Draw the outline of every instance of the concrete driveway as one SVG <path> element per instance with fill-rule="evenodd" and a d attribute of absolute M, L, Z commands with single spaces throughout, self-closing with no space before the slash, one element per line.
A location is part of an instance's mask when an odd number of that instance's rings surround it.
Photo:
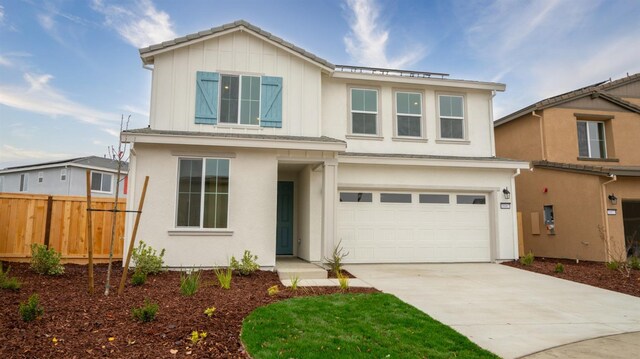
<path fill-rule="evenodd" d="M 640 298 L 496 264 L 403 264 L 347 265 L 345 269 L 381 291 L 394 295 L 461 333 L 479 345 L 505 358 L 516 358 L 556 346 L 596 337 L 640 330 Z"/>

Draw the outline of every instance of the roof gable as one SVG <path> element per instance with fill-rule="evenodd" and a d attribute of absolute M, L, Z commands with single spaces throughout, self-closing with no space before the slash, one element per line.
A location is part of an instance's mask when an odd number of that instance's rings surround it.
<path fill-rule="evenodd" d="M 335 66 L 328 61 L 315 55 L 264 30 L 243 20 L 237 21 L 174 39 L 139 49 L 140 56 L 144 64 L 152 64 L 154 61 L 154 56 L 158 54 L 174 50 L 181 47 L 187 46 L 213 38 L 239 31 L 243 31 L 259 38 L 264 41 L 269 43 L 328 71 L 333 71 Z"/>

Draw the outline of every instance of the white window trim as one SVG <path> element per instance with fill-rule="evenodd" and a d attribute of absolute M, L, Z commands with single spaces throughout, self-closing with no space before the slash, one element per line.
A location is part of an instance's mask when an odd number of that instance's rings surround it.
<path fill-rule="evenodd" d="M 261 107 L 262 103 L 262 76 L 253 74 L 225 73 L 220 73 L 218 95 L 218 119 L 217 124 L 223 127 L 247 127 L 251 128 L 260 127 L 261 119 L 262 118 L 258 117 L 258 124 L 244 124 L 240 123 L 241 119 L 241 106 L 242 84 L 242 76 L 253 77 L 258 77 L 259 81 L 259 88 L 260 94 L 258 104 L 258 115 L 260 116 Z M 238 105 L 237 122 L 233 123 L 229 122 L 221 122 L 221 112 L 222 90 L 222 76 L 235 76 L 239 78 L 238 97 Z"/>
<path fill-rule="evenodd" d="M 587 143 L 588 154 L 587 158 L 596 159 L 607 159 L 608 155 L 606 139 L 606 125 L 604 121 L 577 120 L 578 123 L 582 122 L 586 123 L 586 127 Z M 604 156 L 600 157 L 592 157 L 591 148 L 591 142 L 589 126 L 589 122 L 601 124 L 602 126 L 603 138 L 602 138 L 604 145 Z M 578 152 L 580 151 L 579 146 L 580 146 L 578 137 Z M 584 156 L 580 156 L 580 152 L 579 154 L 580 157 L 584 158 Z"/>
<path fill-rule="evenodd" d="M 348 100 L 347 113 L 347 119 L 348 117 L 347 126 L 348 126 L 347 133 L 348 136 L 369 138 L 376 139 L 382 138 L 382 134 L 380 114 L 381 112 L 380 89 L 375 87 L 351 85 L 352 86 L 347 86 L 347 96 Z M 370 90 L 376 92 L 376 108 L 378 110 L 374 112 L 370 111 L 352 111 L 352 90 Z M 352 114 L 355 113 L 374 114 L 376 115 L 376 134 L 369 134 L 353 133 L 352 118 Z"/>
<path fill-rule="evenodd" d="M 469 143 L 468 136 L 467 101 L 466 94 L 462 93 L 438 92 L 435 97 L 436 107 L 437 111 L 436 116 L 436 127 L 437 134 L 436 138 L 439 143 L 452 143 L 459 142 L 467 144 Z M 440 97 L 442 96 L 462 97 L 463 103 L 463 117 L 441 116 L 440 113 Z M 441 118 L 443 117 L 453 119 L 463 119 L 463 124 L 462 128 L 463 132 L 463 138 L 447 138 L 441 136 Z"/>
<path fill-rule="evenodd" d="M 395 89 L 393 92 L 393 110 L 394 114 L 393 118 L 394 138 L 396 140 L 413 140 L 422 141 L 426 140 L 426 118 L 425 114 L 426 110 L 426 105 L 424 99 L 425 97 L 423 92 L 414 90 L 404 89 Z M 421 102 L 420 107 L 421 112 L 420 115 L 400 113 L 397 109 L 397 93 L 418 94 L 420 97 Z M 420 117 L 420 136 L 402 136 L 398 134 L 398 116 L 403 116 Z"/>
<path fill-rule="evenodd" d="M 102 188 L 103 179 L 105 174 L 110 176 L 111 178 L 110 191 L 95 190 L 91 189 L 92 194 L 93 193 L 112 194 L 113 192 L 114 187 L 114 183 L 113 181 L 115 177 L 112 173 L 105 172 L 99 171 L 91 171 L 90 176 L 91 180 L 90 184 L 92 187 L 93 181 L 93 173 L 97 173 L 101 174 L 101 184 L 100 188 Z"/>
<path fill-rule="evenodd" d="M 19 192 L 28 192 L 29 176 L 29 174 L 27 173 L 24 173 L 20 174 L 20 180 L 24 186 L 20 186 L 20 182 L 19 185 Z M 22 179 L 24 176 L 24 181 L 22 181 Z"/>
<path fill-rule="evenodd" d="M 175 185 L 176 193 L 174 207 L 174 229 L 169 230 L 169 235 L 198 235 L 198 233 L 220 233 L 220 235 L 232 235 L 233 231 L 229 227 L 229 222 L 231 183 L 231 161 L 229 158 L 219 157 L 206 157 L 182 156 L 177 158 L 176 175 L 176 181 Z M 206 174 L 206 160 L 210 159 L 215 160 L 229 160 L 229 180 L 227 192 L 227 227 L 223 228 L 207 228 L 203 227 L 204 219 L 204 206 L 205 180 L 201 180 L 200 220 L 199 227 L 189 226 L 178 226 L 178 213 L 179 191 L 180 169 L 180 159 L 191 160 L 202 160 L 202 175 Z"/>

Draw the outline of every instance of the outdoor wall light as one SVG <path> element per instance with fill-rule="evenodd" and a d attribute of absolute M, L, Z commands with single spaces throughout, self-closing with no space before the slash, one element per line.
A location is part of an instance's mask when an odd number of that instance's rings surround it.
<path fill-rule="evenodd" d="M 506 200 L 510 199 L 510 194 L 511 194 L 509 190 L 506 188 L 505 187 L 502 191 L 503 195 Z"/>
<path fill-rule="evenodd" d="M 612 205 L 616 205 L 617 203 L 618 198 L 613 194 L 613 193 L 609 195 L 608 198 L 610 201 Z"/>

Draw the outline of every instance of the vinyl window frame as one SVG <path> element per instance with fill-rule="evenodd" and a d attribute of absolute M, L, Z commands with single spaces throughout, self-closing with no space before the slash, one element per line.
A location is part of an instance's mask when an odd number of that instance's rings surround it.
<path fill-rule="evenodd" d="M 113 173 L 104 172 L 100 171 L 91 171 L 90 176 L 91 180 L 90 185 L 91 183 L 91 192 L 93 193 L 112 194 L 114 189 L 114 179 L 115 177 Z M 100 186 L 101 190 L 94 190 L 93 187 L 93 177 L 94 173 L 102 175 L 101 176 Z M 110 176 L 110 184 L 109 191 L 103 191 L 102 189 L 102 185 L 104 181 L 104 176 L 106 175 Z"/>
<path fill-rule="evenodd" d="M 608 159 L 608 154 L 606 136 L 606 124 L 604 121 L 584 120 L 578 119 L 576 122 L 576 132 L 578 144 L 578 157 L 582 158 L 597 159 Z M 602 148 L 604 152 L 601 157 L 594 157 L 592 156 L 590 131 L 589 127 L 589 123 L 595 123 L 602 127 L 602 138 L 603 146 Z M 580 153 L 580 140 L 578 135 L 578 131 L 577 127 L 579 123 L 585 123 L 587 144 L 588 156 L 582 156 Z"/>
<path fill-rule="evenodd" d="M 393 117 L 394 139 L 403 140 L 426 140 L 426 109 L 425 96 L 424 92 L 416 89 L 397 88 L 392 90 L 393 112 Z M 406 114 L 398 112 L 397 93 L 418 94 L 421 102 L 420 107 L 421 112 L 420 115 L 420 136 L 415 136 L 399 135 L 398 127 L 399 125 L 398 116 L 406 116 L 419 117 L 414 114 Z"/>
<path fill-rule="evenodd" d="M 218 108 L 217 119 L 218 117 L 217 125 L 223 126 L 237 126 L 260 127 L 261 117 L 260 119 L 262 102 L 262 75 L 257 74 L 235 73 L 219 73 L 218 96 Z M 254 77 L 258 78 L 259 82 L 258 88 L 260 92 L 258 98 L 258 122 L 255 124 L 245 124 L 241 123 L 241 113 L 242 105 L 241 107 L 242 97 L 242 77 Z M 223 91 L 222 79 L 224 76 L 231 77 L 238 77 L 238 99 L 237 122 L 221 122 L 222 106 L 222 89 Z"/>
<path fill-rule="evenodd" d="M 363 85 L 348 85 L 347 88 L 347 133 L 349 137 L 378 138 L 382 137 L 381 120 L 381 91 L 380 87 L 375 87 Z M 376 91 L 376 112 L 366 111 L 355 111 L 356 113 L 375 114 L 376 118 L 375 124 L 377 133 L 373 134 L 353 133 L 353 115 L 354 111 L 352 109 L 352 90 Z"/>
<path fill-rule="evenodd" d="M 29 174 L 30 173 L 22 173 L 21 175 L 20 173 L 19 188 L 19 192 L 28 192 Z"/>
<path fill-rule="evenodd" d="M 437 132 L 436 137 L 437 141 L 447 143 L 445 142 L 453 143 L 457 142 L 464 143 L 468 143 L 469 139 L 468 135 L 469 131 L 468 120 L 467 97 L 466 93 L 450 92 L 435 92 L 436 112 L 436 130 Z M 444 96 L 451 97 L 461 97 L 463 102 L 462 106 L 463 116 L 461 117 L 444 116 L 445 118 L 456 119 L 461 119 L 463 122 L 462 128 L 463 134 L 462 138 L 454 138 L 442 137 L 441 129 L 442 127 L 442 119 L 440 105 L 440 98 Z"/>

